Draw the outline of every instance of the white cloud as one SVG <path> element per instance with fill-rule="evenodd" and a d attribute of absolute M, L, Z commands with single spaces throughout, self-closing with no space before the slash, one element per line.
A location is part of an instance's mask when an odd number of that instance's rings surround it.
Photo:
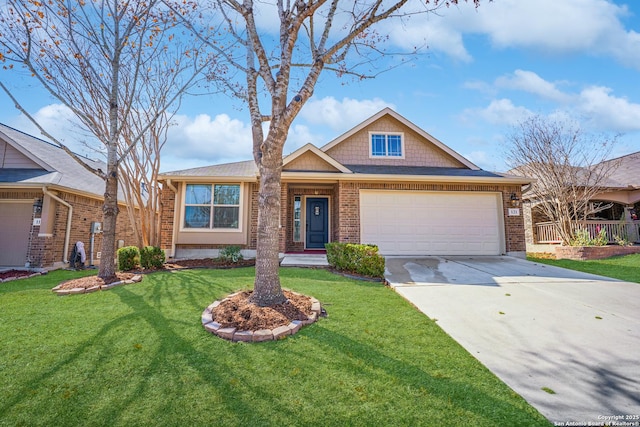
<path fill-rule="evenodd" d="M 502 98 L 504 99 L 493 100 L 486 108 L 476 109 L 465 109 L 462 116 L 478 117 L 494 125 L 513 125 L 533 114 L 533 112 L 524 107 L 514 105 L 510 99 Z"/>
<path fill-rule="evenodd" d="M 101 153 L 103 146 L 92 136 L 82 129 L 77 118 L 71 110 L 62 104 L 48 104 L 31 115 L 40 125 L 44 130 L 70 149 L 74 152 L 91 158 L 104 160 L 104 156 Z M 53 142 L 47 137 L 41 134 L 40 130 L 25 115 L 21 114 L 10 121 L 9 125 L 26 133 L 45 140 Z"/>
<path fill-rule="evenodd" d="M 392 104 L 378 98 L 367 100 L 359 100 L 348 98 L 343 98 L 341 102 L 332 97 L 331 96 L 316 100 L 310 100 L 303 108 L 298 116 L 310 124 L 326 126 L 337 132 L 345 131 L 349 129 L 373 115 L 386 107 L 395 108 Z"/>
<path fill-rule="evenodd" d="M 290 154 L 292 152 L 308 143 L 311 143 L 317 147 L 323 146 L 326 142 L 321 135 L 313 134 L 307 126 L 299 125 L 294 123 L 294 125 L 290 128 L 287 141 L 284 148 L 284 155 Z"/>
<path fill-rule="evenodd" d="M 551 100 L 560 104 L 556 110 L 550 113 L 548 117 L 554 117 L 566 120 L 570 118 L 579 118 L 583 125 L 587 125 L 591 128 L 608 132 L 624 132 L 640 130 L 640 104 L 631 101 L 624 97 L 614 96 L 611 88 L 600 86 L 589 86 L 576 93 L 563 92 L 557 88 L 557 84 L 545 80 L 533 71 L 517 70 L 513 73 L 496 78 L 493 89 L 511 89 L 533 94 L 540 97 Z M 466 122 L 472 113 L 492 124 L 512 124 L 532 113 L 528 109 L 521 107 L 516 107 L 511 100 L 503 98 L 492 101 L 486 108 L 464 110 Z M 471 89 L 480 88 L 487 92 L 491 92 L 478 82 L 473 82 L 464 86 Z"/>
<path fill-rule="evenodd" d="M 579 101 L 577 105 L 577 110 L 587 116 L 590 123 L 598 128 L 620 132 L 629 131 L 636 131 L 640 130 L 640 104 L 630 102 L 628 99 L 619 97 L 611 96 L 612 89 L 606 87 L 596 86 L 592 86 L 581 91 Z"/>
<path fill-rule="evenodd" d="M 226 114 L 220 114 L 213 117 L 206 114 L 200 114 L 193 118 L 182 115 L 173 118 L 177 125 L 170 129 L 169 137 L 162 154 L 162 171 L 181 170 L 215 164 L 249 160 L 253 159 L 253 147 L 251 129 L 250 125 L 240 120 L 232 118 Z M 289 154 L 309 142 L 319 146 L 325 143 L 321 136 L 312 133 L 306 125 L 294 124 L 289 131 L 283 154 Z M 267 131 L 268 123 L 265 123 L 263 130 Z"/>
<path fill-rule="evenodd" d="M 584 53 L 611 57 L 623 64 L 640 69 L 640 34 L 632 29 L 627 29 L 621 20 L 630 14 L 627 7 L 607 0 L 540 0 L 534 1 L 502 0 L 483 4 L 477 9 L 467 3 L 455 7 L 441 8 L 437 14 L 419 14 L 403 21 L 389 21 L 384 24 L 390 33 L 392 43 L 406 49 L 427 44 L 431 51 L 441 52 L 455 59 L 468 62 L 472 59 L 464 44 L 464 34 L 486 35 L 495 47 L 502 49 L 509 48 L 529 48 L 548 53 Z"/>
<path fill-rule="evenodd" d="M 250 126 L 225 114 L 220 114 L 214 117 L 204 114 L 200 114 L 193 118 L 182 115 L 173 118 L 177 125 L 170 129 L 168 140 L 163 150 L 161 171 L 188 169 L 187 168 L 219 163 L 247 160 L 252 158 L 252 139 Z"/>
<path fill-rule="evenodd" d="M 570 101 L 572 97 L 556 88 L 556 84 L 546 81 L 534 72 L 522 70 L 517 70 L 512 74 L 499 77 L 495 82 L 495 85 L 500 88 L 515 89 L 531 93 L 547 99 L 562 103 Z"/>
<path fill-rule="evenodd" d="M 390 42 L 407 50 L 420 49 L 428 48 L 428 52 L 440 52 L 457 60 L 464 62 L 471 62 L 472 58 L 464 45 L 463 38 L 463 32 L 451 24 L 451 22 L 447 22 L 450 17 L 445 18 L 429 14 L 424 15 L 414 15 L 410 18 L 404 19 L 401 23 L 397 21 L 389 21 L 383 24 L 383 28 L 389 32 Z"/>

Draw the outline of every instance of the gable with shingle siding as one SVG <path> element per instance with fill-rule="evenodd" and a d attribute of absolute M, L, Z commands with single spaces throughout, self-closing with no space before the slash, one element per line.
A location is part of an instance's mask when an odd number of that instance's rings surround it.
<path fill-rule="evenodd" d="M 460 168 L 466 168 L 466 166 L 396 119 L 387 115 L 358 131 L 348 138 L 325 151 L 327 154 L 343 164 L 360 165 L 387 165 L 410 166 L 422 166 Z M 402 133 L 404 138 L 404 158 L 398 159 L 390 159 L 370 158 L 370 133 Z"/>

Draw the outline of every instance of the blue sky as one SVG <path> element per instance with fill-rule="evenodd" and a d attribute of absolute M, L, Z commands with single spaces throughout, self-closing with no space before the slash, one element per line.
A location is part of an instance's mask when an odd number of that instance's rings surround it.
<path fill-rule="evenodd" d="M 325 73 L 291 129 L 285 149 L 285 155 L 308 142 L 321 146 L 388 106 L 484 169 L 505 171 L 504 155 L 506 139 L 514 124 L 531 114 L 577 119 L 584 130 L 605 134 L 622 133 L 613 155 L 619 156 L 640 150 L 640 2 L 595 0 L 495 0 L 476 9 L 469 5 L 448 8 L 439 15 L 413 17 L 407 22 L 386 22 L 381 30 L 389 34 L 392 47 L 397 50 L 427 43 L 430 49 L 409 63 L 382 74 L 375 79 L 356 82 Z M 241 104 L 223 95 L 188 98 L 183 102 L 162 157 L 162 171 L 168 171 L 251 158 L 251 139 L 248 114 Z M 81 153 L 88 151 L 75 143 L 65 119 L 70 114 L 40 90 L 29 77 L 0 70 L 0 78 L 18 91 L 19 100 L 56 135 L 64 135 L 65 142 Z M 15 109 L 5 93 L 0 93 L 0 122 L 38 136 L 38 131 Z"/>

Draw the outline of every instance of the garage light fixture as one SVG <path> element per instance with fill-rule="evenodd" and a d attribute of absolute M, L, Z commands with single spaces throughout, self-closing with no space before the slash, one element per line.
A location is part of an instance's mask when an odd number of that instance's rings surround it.
<path fill-rule="evenodd" d="M 35 199 L 33 204 L 33 208 L 35 213 L 39 213 L 42 211 L 43 201 L 42 199 Z"/>
<path fill-rule="evenodd" d="M 516 193 L 511 193 L 510 199 L 511 203 L 512 206 L 515 207 L 519 206 L 520 200 L 517 196 Z"/>

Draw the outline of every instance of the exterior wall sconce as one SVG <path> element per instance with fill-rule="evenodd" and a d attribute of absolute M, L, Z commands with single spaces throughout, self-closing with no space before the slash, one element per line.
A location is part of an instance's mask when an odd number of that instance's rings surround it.
<path fill-rule="evenodd" d="M 34 213 L 41 213 L 43 205 L 43 200 L 41 199 L 36 199 L 33 204 Z"/>
<path fill-rule="evenodd" d="M 512 206 L 515 207 L 519 206 L 520 202 L 520 200 L 517 196 L 516 193 L 511 193 L 510 199 L 511 203 Z"/>

